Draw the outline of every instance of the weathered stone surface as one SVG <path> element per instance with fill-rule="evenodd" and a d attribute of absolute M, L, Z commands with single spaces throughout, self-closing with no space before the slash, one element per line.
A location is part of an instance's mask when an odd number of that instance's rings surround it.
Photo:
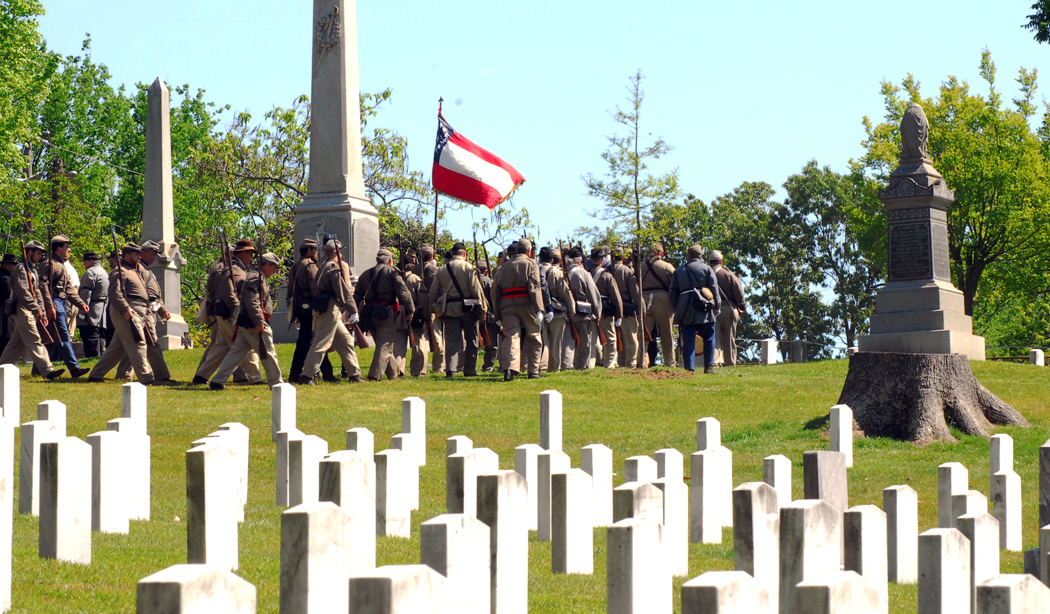
<path fill-rule="evenodd" d="M 4 420 L 11 423 L 16 429 L 20 423 L 20 371 L 16 365 L 0 365 L 0 408 Z"/>
<path fill-rule="evenodd" d="M 272 441 L 277 442 L 277 434 L 281 431 L 294 431 L 296 427 L 296 390 L 294 386 L 288 383 L 278 383 L 271 388 L 272 426 Z"/>
<path fill-rule="evenodd" d="M 355 520 L 343 509 L 331 502 L 308 502 L 290 508 L 282 513 L 281 520 L 280 610 L 282 614 L 301 614 L 348 611 L 348 593 L 345 586 L 348 576 L 357 573 L 366 573 L 375 566 L 359 565 L 356 569 L 352 564 L 351 552 L 357 549 L 358 545 L 350 541 L 352 523 L 359 522 L 370 525 L 370 520 Z"/>
<path fill-rule="evenodd" d="M 374 434 L 368 429 L 359 427 L 350 429 L 346 431 L 346 449 L 356 451 L 365 458 L 374 462 Z"/>
<path fill-rule="evenodd" d="M 651 518 L 663 524 L 663 492 L 653 483 L 628 482 L 613 490 L 614 522 L 630 518 Z"/>
<path fill-rule="evenodd" d="M 916 491 L 907 485 L 897 485 L 883 489 L 883 508 L 887 516 L 887 538 L 888 580 L 900 584 L 913 584 L 917 582 L 918 570 L 918 500 Z"/>
<path fill-rule="evenodd" d="M 6 420 L 0 420 L 0 611 L 7 611 L 11 609 L 12 601 L 11 597 L 12 581 L 14 473 L 14 431 L 17 426 L 17 422 Z M 5 376 L 0 372 L 0 380 Z M 4 392 L 0 391 L 0 399 Z"/>
<path fill-rule="evenodd" d="M 956 518 L 956 527 L 970 541 L 970 566 L 971 614 L 977 614 L 976 593 L 976 586 L 984 581 L 998 576 L 1000 572 L 999 541 L 999 531 L 998 520 L 986 513 L 980 514 L 964 515 Z"/>
<path fill-rule="evenodd" d="M 612 468 L 613 464 L 613 457 L 611 449 L 602 444 L 592 444 L 581 448 L 581 468 L 592 477 L 592 498 L 593 523 L 595 527 L 607 526 L 613 523 L 613 508 L 612 504 L 613 476 Z"/>
<path fill-rule="evenodd" d="M 776 603 L 776 599 L 771 599 L 766 589 L 748 574 L 742 571 L 710 571 L 683 584 L 681 594 L 682 614 L 751 614 L 771 612 L 770 605 Z"/>
<path fill-rule="evenodd" d="M 571 459 L 567 454 L 561 451 L 543 451 L 537 455 L 538 494 L 537 509 L 538 540 L 543 541 L 550 541 L 551 537 L 551 476 L 555 473 L 565 473 L 571 468 Z"/>
<path fill-rule="evenodd" d="M 352 545 L 351 559 L 362 561 L 360 565 L 354 564 L 355 568 L 374 568 L 376 555 L 376 536 L 375 463 L 355 451 L 349 450 L 342 450 L 330 454 L 321 461 L 319 467 L 319 500 L 333 503 L 348 513 L 353 520 L 350 526 L 351 535 L 348 543 Z"/>
<path fill-rule="evenodd" d="M 300 440 L 306 436 L 300 431 L 294 429 L 290 431 L 281 431 L 276 434 L 276 504 L 280 506 L 290 506 L 290 484 L 291 468 L 290 464 L 291 450 L 291 441 Z"/>
<path fill-rule="evenodd" d="M 1000 549 L 1015 551 L 1022 551 L 1022 518 L 1021 514 L 1022 498 L 1021 478 L 1015 471 L 1005 471 L 991 475 L 990 498 L 989 504 L 992 508 L 992 512 L 999 524 L 1000 536 Z"/>
<path fill-rule="evenodd" d="M 66 437 L 67 415 L 67 409 L 64 403 L 54 400 L 47 400 L 38 404 L 38 420 L 47 421 L 56 425 L 60 437 Z"/>
<path fill-rule="evenodd" d="M 563 473 L 555 473 L 551 475 L 551 513 L 552 573 L 568 573 L 589 574 L 593 573 L 593 547 L 591 477 L 581 469 L 570 469 Z"/>
<path fill-rule="evenodd" d="M 477 448 L 465 453 L 451 455 L 446 460 L 446 505 L 447 513 L 457 514 L 461 513 L 475 517 L 477 508 L 477 476 L 485 474 L 494 473 L 499 470 L 498 455 L 486 448 Z M 531 503 L 525 511 L 527 517 L 532 510 Z"/>
<path fill-rule="evenodd" d="M 624 460 L 624 470 L 625 474 L 624 481 L 628 483 L 633 482 L 645 483 L 653 481 L 657 479 L 657 464 L 653 458 L 646 456 L 632 456 Z"/>
<path fill-rule="evenodd" d="M 792 464 L 789 458 L 782 455 L 772 455 L 763 459 L 763 482 L 773 487 L 778 495 L 778 507 L 792 502 Z"/>
<path fill-rule="evenodd" d="M 200 614 L 221 612 L 225 614 L 255 614 L 257 601 L 256 587 L 227 570 L 212 565 L 190 564 L 178 564 L 139 580 L 137 587 L 137 612 L 155 614 Z"/>
<path fill-rule="evenodd" d="M 56 442 L 64 436 L 64 431 L 60 430 L 57 424 L 44 420 L 37 420 L 26 423 L 21 426 L 20 438 L 19 481 L 19 513 L 26 514 L 39 515 L 40 457 L 40 448 L 43 443 Z"/>
<path fill-rule="evenodd" d="M 853 412 L 848 405 L 839 404 L 832 407 L 830 411 L 830 422 L 831 450 L 841 452 L 845 455 L 846 468 L 853 466 Z"/>
<path fill-rule="evenodd" d="M 990 466 L 989 474 L 990 476 L 1000 472 L 1014 471 L 1014 444 L 1013 440 L 1009 435 L 1003 434 L 995 434 L 990 439 L 990 452 L 989 456 Z"/>
<path fill-rule="evenodd" d="M 299 439 L 293 439 L 289 441 L 289 506 L 295 506 L 305 503 L 314 503 L 318 501 L 319 489 L 319 467 L 320 463 L 328 453 L 328 442 L 312 434 Z"/>
<path fill-rule="evenodd" d="M 126 494 L 129 508 L 128 512 L 131 520 L 149 520 L 151 509 L 151 437 L 141 431 L 138 425 L 129 418 L 118 418 L 107 422 L 107 430 L 117 432 L 125 440 L 126 452 L 130 460 L 129 464 L 125 467 L 125 478 Z"/>
<path fill-rule="evenodd" d="M 528 609 L 528 531 L 526 507 L 527 501 L 527 485 L 523 477 L 515 471 L 499 471 L 477 477 L 477 517 L 490 528 L 491 592 L 491 611 L 495 614 L 526 614 Z"/>
<path fill-rule="evenodd" d="M 1050 590 L 1028 574 L 1004 574 L 985 581 L 977 587 L 977 612 L 984 614 L 1018 614 L 1050 611 Z"/>
<path fill-rule="evenodd" d="M 732 517 L 726 522 L 722 511 L 723 501 L 728 501 L 732 508 L 731 489 L 726 489 L 725 473 L 731 465 L 731 456 L 724 447 L 696 452 L 691 455 L 690 506 L 690 542 L 695 543 L 722 543 L 722 526 L 731 525 Z"/>
<path fill-rule="evenodd" d="M 540 446 L 550 452 L 562 452 L 562 396 L 560 392 L 553 390 L 548 390 L 541 393 L 540 398 L 540 423 L 541 427 Z"/>
<path fill-rule="evenodd" d="M 91 446 L 76 437 L 63 437 L 59 441 L 43 443 L 40 448 L 40 476 L 39 557 L 78 564 L 87 565 L 91 563 Z"/>
<path fill-rule="evenodd" d="M 235 454 L 235 459 L 238 469 L 238 480 L 237 489 L 240 506 L 239 521 L 244 522 L 244 510 L 247 503 L 249 482 L 248 477 L 249 462 L 250 432 L 246 426 L 237 422 L 221 424 L 217 434 L 227 439 L 227 445 Z"/>
<path fill-rule="evenodd" d="M 238 524 L 237 471 L 236 456 L 221 439 L 212 439 L 203 445 L 192 448 L 186 452 L 186 483 L 187 509 L 186 518 L 188 563 L 215 565 L 226 569 L 235 570 L 238 566 Z"/>
<path fill-rule="evenodd" d="M 848 507 L 848 484 L 846 458 L 844 453 L 831 451 L 806 451 L 803 456 L 804 482 L 805 499 L 820 499 L 826 501 L 836 509 L 843 513 Z"/>
<path fill-rule="evenodd" d="M 919 614 L 958 614 L 970 611 L 971 598 L 970 581 L 970 542 L 959 530 L 952 528 L 939 528 L 927 531 L 919 535 L 919 555 L 918 610 Z"/>
<path fill-rule="evenodd" d="M 683 455 L 673 448 L 656 452 L 659 479 L 651 483 L 661 491 L 663 498 L 662 505 L 663 541 L 664 549 L 669 571 L 675 576 L 688 576 L 689 526 L 689 490 L 683 479 Z"/>
<path fill-rule="evenodd" d="M 969 490 L 962 494 L 953 495 L 952 499 L 953 525 L 958 517 L 969 514 L 983 514 L 988 512 L 988 500 L 983 494 L 975 490 Z"/>
<path fill-rule="evenodd" d="M 879 610 L 884 612 L 888 605 L 888 569 L 887 546 L 887 513 L 873 505 L 862 505 L 850 508 L 845 512 L 843 521 L 844 537 L 844 570 L 855 572 L 864 578 L 878 592 L 879 602 L 884 606 Z"/>
<path fill-rule="evenodd" d="M 697 451 L 711 450 L 721 448 L 721 439 L 720 422 L 716 419 L 712 417 L 706 417 L 696 420 L 696 435 Z"/>
<path fill-rule="evenodd" d="M 463 453 L 471 451 L 473 448 L 473 444 L 472 440 L 465 436 L 458 435 L 446 439 L 446 458 L 453 454 Z"/>
<path fill-rule="evenodd" d="M 349 577 L 349 594 L 350 612 L 357 614 L 442 614 L 448 612 L 446 582 L 444 577 L 427 565 L 390 565 L 380 567 L 370 572 Z M 405 462 L 416 462 L 408 458 Z"/>
<path fill-rule="evenodd" d="M 529 530 L 538 530 L 539 490 L 539 482 L 537 456 L 546 450 L 539 445 L 535 444 L 523 444 L 515 448 L 515 471 L 524 477 L 528 486 Z"/>
<path fill-rule="evenodd" d="M 968 489 L 968 470 L 961 463 L 951 462 L 942 464 L 938 468 L 938 528 L 954 528 L 954 520 L 952 496 L 966 493 Z"/>
<path fill-rule="evenodd" d="M 777 604 L 779 596 L 779 517 L 778 496 L 772 486 L 762 482 L 748 482 L 733 489 L 734 529 L 734 561 L 735 569 L 749 574 L 765 592 L 767 599 Z"/>
<path fill-rule="evenodd" d="M 490 591 L 491 565 L 489 556 L 490 534 L 488 526 L 472 515 L 460 514 L 444 514 L 421 523 L 421 562 L 445 577 L 446 594 L 448 598 L 448 611 L 467 614 L 490 614 Z"/>
<path fill-rule="evenodd" d="M 120 433 L 112 431 L 100 431 L 87 436 L 87 442 L 91 447 L 91 530 L 127 534 L 129 530 L 129 503 L 127 495 L 127 486 L 123 474 L 130 461 L 126 448 L 126 442 Z"/>
<path fill-rule="evenodd" d="M 627 518 L 607 527 L 606 577 L 607 585 L 607 614 L 670 614 L 672 605 L 672 576 L 661 561 L 663 525 L 656 518 Z"/>
<path fill-rule="evenodd" d="M 805 499 L 780 507 L 779 564 L 779 614 L 795 614 L 796 590 L 798 584 L 805 581 L 822 579 L 839 570 L 840 548 L 842 541 L 842 512 L 825 501 Z"/>
<path fill-rule="evenodd" d="M 408 497 L 409 464 L 415 462 L 406 457 L 403 451 L 390 449 L 375 454 L 376 474 L 376 532 L 378 536 L 410 537 L 411 513 Z"/>
<path fill-rule="evenodd" d="M 793 611 L 799 614 L 885 614 L 888 610 L 887 602 L 874 585 L 856 572 L 847 570 L 833 572 L 825 576 L 801 582 L 795 589 L 795 602 Z"/>

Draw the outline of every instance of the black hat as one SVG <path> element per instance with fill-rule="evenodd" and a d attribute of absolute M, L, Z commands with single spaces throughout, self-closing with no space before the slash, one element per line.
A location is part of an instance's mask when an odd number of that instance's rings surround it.
<path fill-rule="evenodd" d="M 93 251 L 89 251 L 84 253 L 82 261 L 95 260 L 95 261 L 100 260 L 99 255 Z"/>
<path fill-rule="evenodd" d="M 0 264 L 16 264 L 19 262 L 15 255 L 8 253 L 9 254 L 4 254 L 2 260 L 0 260 Z"/>
<path fill-rule="evenodd" d="M 453 246 L 451 251 L 453 252 L 461 250 L 466 251 L 466 245 L 462 242 L 456 242 Z"/>

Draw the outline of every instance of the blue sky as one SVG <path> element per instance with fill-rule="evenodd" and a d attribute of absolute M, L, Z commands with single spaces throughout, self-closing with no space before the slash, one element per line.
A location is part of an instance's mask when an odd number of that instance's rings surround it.
<path fill-rule="evenodd" d="M 642 127 L 676 148 L 655 171 L 679 167 L 683 189 L 707 201 L 747 181 L 765 181 L 777 187 L 812 158 L 841 172 L 861 150 L 863 116 L 881 119 L 880 80 L 900 81 L 906 73 L 914 73 L 929 96 L 949 74 L 968 80 L 977 92 L 987 92 L 977 70 L 982 48 L 989 48 L 998 67 L 998 88 L 1012 98 L 1017 67 L 1040 68 L 1050 52 L 1021 28 L 1033 0 L 885 2 L 798 1 L 722 2 L 623 1 L 517 2 L 384 0 L 357 4 L 361 82 L 363 91 L 393 90 L 393 101 L 376 122 L 408 137 L 412 167 L 430 172 L 438 96 L 445 97 L 445 115 L 453 127 L 516 166 L 528 180 L 516 195 L 517 203 L 528 208 L 544 241 L 595 221 L 586 214 L 601 204 L 586 195 L 580 175 L 603 172 L 604 137 L 616 130 L 608 111 L 625 103 L 627 78 L 640 68 L 646 76 Z M 151 82 L 157 75 L 169 83 L 205 88 L 207 99 L 261 116 L 274 106 L 285 106 L 310 89 L 311 2 L 284 0 L 191 0 L 136 2 L 121 0 L 46 0 L 41 27 L 51 49 L 66 54 L 78 54 L 85 33 L 91 33 L 94 60 L 108 65 L 117 83 Z M 468 237 L 472 214 L 459 211 L 448 220 L 454 233 Z"/>

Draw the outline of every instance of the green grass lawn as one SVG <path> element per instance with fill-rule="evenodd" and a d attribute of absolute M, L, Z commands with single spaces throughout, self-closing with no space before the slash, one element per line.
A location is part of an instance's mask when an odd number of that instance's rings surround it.
<path fill-rule="evenodd" d="M 342 384 L 299 388 L 297 427 L 327 440 L 331 451 L 345 448 L 345 430 L 364 426 L 376 434 L 376 451 L 387 448 L 391 436 L 400 432 L 400 399 L 419 395 L 427 403 L 427 465 L 420 470 L 420 509 L 412 515 L 412 539 L 378 538 L 377 565 L 419 563 L 419 523 L 444 512 L 444 440 L 462 434 L 499 454 L 501 469 L 513 469 L 515 446 L 539 442 L 539 392 L 557 388 L 564 396 L 564 448 L 578 468 L 581 446 L 602 442 L 614 450 L 615 484 L 622 483 L 623 459 L 673 446 L 687 457 L 695 450 L 695 419 L 711 415 L 721 421 L 723 442 L 734 454 L 734 484 L 761 480 L 763 457 L 781 453 L 793 461 L 794 497 L 802 498 L 802 452 L 829 447 L 827 433 L 806 426 L 835 404 L 848 367 L 844 360 L 819 363 L 726 369 L 717 375 L 684 377 L 684 371 L 559 373 L 536 381 L 522 379 L 506 385 L 493 375 L 449 382 L 442 377 L 356 385 Z M 13 612 L 134 612 L 137 580 L 171 565 L 186 562 L 185 454 L 190 442 L 215 430 L 224 422 L 239 421 L 251 429 L 249 502 L 240 532 L 240 575 L 258 587 L 258 612 L 279 612 L 280 508 L 275 505 L 275 447 L 270 438 L 270 393 L 266 387 L 231 386 L 223 393 L 198 386 L 180 385 L 149 389 L 149 433 L 152 438 L 152 520 L 131 522 L 130 535 L 93 534 L 93 563 L 86 567 L 37 558 L 38 518 L 17 513 L 14 521 Z M 850 504 L 881 504 L 883 487 L 905 483 L 919 491 L 920 532 L 937 526 L 937 465 L 955 460 L 969 467 L 971 487 L 988 494 L 989 443 L 982 438 L 960 436 L 960 442 L 919 447 L 889 439 L 857 440 L 850 476 Z M 1032 421 L 1032 429 L 1004 428 L 1015 440 L 1015 470 L 1021 475 L 1024 492 L 1024 548 L 1038 547 L 1038 448 L 1050 435 L 1050 371 L 1024 364 L 972 363 L 979 380 Z M 595 528 L 593 576 L 551 574 L 551 547 L 530 534 L 530 612 L 605 612 L 605 530 Z M 120 415 L 121 397 L 119 383 L 89 384 L 64 378 L 47 384 L 37 377 L 22 380 L 22 422 L 35 419 L 35 403 L 55 398 L 68 406 L 68 434 L 82 438 L 106 428 L 106 422 Z M 690 544 L 690 579 L 707 571 L 733 568 L 732 533 L 726 530 L 721 545 Z M 201 353 L 200 349 L 166 354 L 175 379 L 189 382 Z M 890 585 L 890 612 L 916 612 L 916 586 Z M 1002 572 L 1021 573 L 1022 554 L 1002 552 Z M 281 365 L 290 365 L 291 346 L 277 346 Z M 676 579 L 674 604 L 679 608 L 681 579 Z M 372 354 L 366 350 L 360 357 L 365 370 Z"/>

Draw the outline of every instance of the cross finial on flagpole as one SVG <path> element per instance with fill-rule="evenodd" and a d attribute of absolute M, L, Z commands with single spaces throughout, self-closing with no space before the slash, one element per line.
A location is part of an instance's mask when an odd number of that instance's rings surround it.
<path fill-rule="evenodd" d="M 439 115 L 443 114 L 442 113 L 442 109 L 443 97 L 440 97 L 439 95 Z"/>

